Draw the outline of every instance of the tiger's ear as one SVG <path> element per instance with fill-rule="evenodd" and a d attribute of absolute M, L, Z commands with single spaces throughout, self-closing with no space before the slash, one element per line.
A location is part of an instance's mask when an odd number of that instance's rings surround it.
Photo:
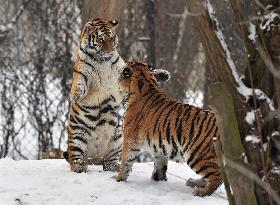
<path fill-rule="evenodd" d="M 116 28 L 118 25 L 118 21 L 116 20 L 110 20 L 112 21 L 108 21 L 110 25 L 114 28 Z"/>
<path fill-rule="evenodd" d="M 160 82 L 164 82 L 169 80 L 171 76 L 169 72 L 165 70 L 161 69 L 154 69 L 153 72 L 154 76 L 155 76 L 157 81 Z"/>
<path fill-rule="evenodd" d="M 93 23 L 91 21 L 87 22 L 84 26 L 84 32 L 87 31 L 88 33 L 92 33 L 93 29 Z"/>

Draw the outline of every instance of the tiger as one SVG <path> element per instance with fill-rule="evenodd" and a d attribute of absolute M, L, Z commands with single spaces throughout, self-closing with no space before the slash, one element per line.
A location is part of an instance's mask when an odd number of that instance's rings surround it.
<path fill-rule="evenodd" d="M 121 69 L 125 64 L 117 50 L 118 44 L 118 39 L 115 30 L 118 24 L 116 20 L 107 21 L 100 19 L 94 19 L 86 23 L 81 33 L 79 50 L 74 67 L 70 97 L 69 116 L 67 128 L 68 136 L 68 146 L 67 150 L 64 154 L 65 159 L 69 162 L 71 171 L 76 172 L 86 172 L 89 164 L 103 165 L 103 171 L 119 171 L 119 162 L 122 140 L 122 128 L 119 121 L 118 111 L 122 100 L 121 94 L 118 89 L 118 76 L 120 75 Z"/>
<path fill-rule="evenodd" d="M 215 136 L 219 140 L 219 132 L 214 114 L 210 111 L 176 101 L 162 92 L 158 82 L 162 82 L 168 80 L 170 75 L 167 71 L 153 68 L 147 64 L 138 62 L 129 62 L 124 68 L 120 76 L 119 81 L 120 90 L 125 96 L 126 103 L 124 117 L 124 138 L 122 147 L 121 162 L 120 170 L 118 175 L 113 177 L 118 181 L 126 181 L 132 169 L 133 164 L 142 150 L 147 151 L 153 155 L 154 163 L 154 169 L 152 175 L 152 180 L 159 181 L 167 180 L 166 172 L 169 159 L 178 162 L 186 162 L 193 171 L 202 176 L 200 179 L 188 179 L 185 185 L 197 188 L 193 191 L 193 195 L 202 197 L 212 194 L 219 186 L 222 183 L 221 172 L 219 168 L 212 140 Z"/>

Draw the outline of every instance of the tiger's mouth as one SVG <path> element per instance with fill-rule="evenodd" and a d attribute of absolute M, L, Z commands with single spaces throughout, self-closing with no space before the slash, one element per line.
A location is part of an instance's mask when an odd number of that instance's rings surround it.
<path fill-rule="evenodd" d="M 113 56 L 113 52 L 111 51 L 112 52 L 108 52 L 100 50 L 100 51 L 95 54 L 97 54 L 96 57 L 101 60 L 110 60 Z"/>
<path fill-rule="evenodd" d="M 105 51 L 101 49 L 102 50 L 100 50 L 96 53 L 100 55 L 101 56 L 105 56 L 103 57 L 108 56 L 112 56 L 113 55 L 113 51 L 115 50 L 109 51 L 111 52 Z"/>

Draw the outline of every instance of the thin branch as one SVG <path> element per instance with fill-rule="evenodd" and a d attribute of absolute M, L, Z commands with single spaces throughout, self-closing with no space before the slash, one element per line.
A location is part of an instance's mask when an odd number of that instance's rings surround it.
<path fill-rule="evenodd" d="M 275 77 L 279 79 L 280 79 L 280 69 L 276 69 L 270 57 L 264 50 L 263 46 L 257 41 L 256 40 L 255 44 L 258 51 L 265 64 L 268 69 L 273 75 Z"/>
<path fill-rule="evenodd" d="M 266 9 L 264 5 L 258 0 L 254 0 L 255 3 L 257 7 L 263 11 L 267 10 Z"/>

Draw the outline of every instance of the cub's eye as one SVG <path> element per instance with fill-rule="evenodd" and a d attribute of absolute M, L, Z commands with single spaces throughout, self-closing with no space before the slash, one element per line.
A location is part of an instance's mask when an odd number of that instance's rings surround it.
<path fill-rule="evenodd" d="M 154 70 L 154 66 L 150 64 L 148 64 L 148 66 L 149 70 L 153 71 Z"/>
<path fill-rule="evenodd" d="M 122 73 L 122 75 L 124 78 L 128 78 L 132 76 L 132 74 L 131 70 L 127 67 L 125 68 L 124 69 Z"/>

